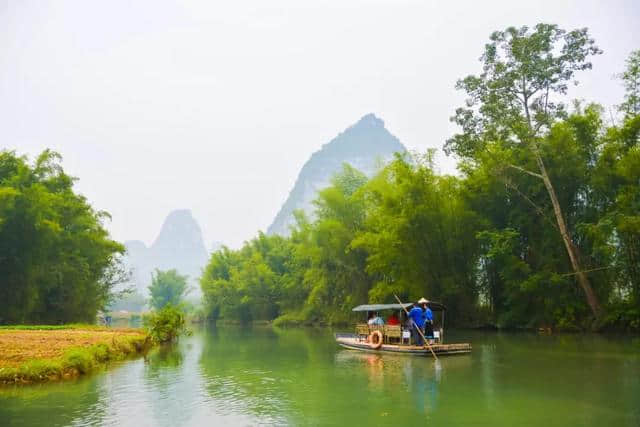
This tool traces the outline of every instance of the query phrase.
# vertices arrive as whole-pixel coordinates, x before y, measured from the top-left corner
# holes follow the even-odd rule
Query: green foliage
[[[596,320],[602,319],[601,294],[585,271],[588,265],[583,256],[576,214],[580,214],[589,201],[587,175],[597,156],[597,132],[601,125],[597,108],[592,106],[581,113],[579,105],[576,112],[569,118],[562,96],[566,95],[576,72],[592,68],[588,57],[601,53],[585,28],[566,32],[554,25],[538,24],[534,29],[512,27],[493,33],[481,59],[483,66],[481,74],[468,76],[458,82],[457,87],[468,95],[465,107],[458,108],[453,119],[463,130],[447,141],[446,150],[464,158],[463,168],[472,186],[477,187],[474,178],[482,179],[479,185],[489,185],[503,195],[503,202],[511,204],[514,194],[532,208],[539,217],[533,220],[514,217],[523,214],[511,207],[491,213],[494,229],[514,228],[523,237],[528,238],[536,221],[536,235],[530,236],[558,258],[550,259],[537,255],[536,260],[546,259],[541,271],[534,270],[525,281],[527,289],[544,289],[552,284],[566,283],[580,289],[591,312]],[[558,261],[568,258],[575,277],[574,283],[557,279],[551,272],[558,271]],[[555,312],[551,307],[558,301],[544,297],[551,292],[545,290],[544,294],[529,295],[530,304]],[[487,277],[493,281],[502,274],[500,265],[494,265],[490,259],[486,259]],[[489,302],[522,306],[522,312],[530,312],[534,308],[508,300]],[[544,322],[547,316],[530,316],[531,322]],[[532,247],[527,239],[515,250]],[[499,287],[507,285],[506,279],[500,277]],[[508,188],[506,194],[498,185]]]
[[[426,157],[413,159],[412,164],[399,157],[362,189],[368,201],[366,223],[364,228],[352,242],[352,247],[365,249],[368,254],[367,270],[377,280],[368,294],[369,300],[375,302],[394,301],[393,293],[410,300],[416,300],[425,295],[449,305],[456,306],[456,311],[452,319],[472,313],[477,293],[474,279],[477,244],[474,235],[478,225],[478,218],[468,207],[462,195],[463,189],[459,179],[449,176],[439,176],[434,173],[430,152]]]
[[[576,281],[576,273],[569,259],[550,194],[555,197],[573,249],[578,254],[592,289],[607,313],[600,326],[637,331],[640,294],[640,116],[628,114],[621,125],[606,127],[600,106],[576,104],[571,111],[561,101],[577,71],[590,68],[588,56],[601,53],[584,29],[567,32],[552,25],[541,24],[533,28],[511,28],[493,34],[483,57],[483,73],[458,82],[470,96],[466,107],[458,110],[454,119],[463,130],[446,144],[448,150],[461,156],[460,177],[442,176],[434,172],[432,151],[421,157],[407,158],[399,156],[370,179],[347,165],[317,197],[312,220],[297,212],[297,225],[288,238],[260,234],[236,252],[225,248],[213,254],[201,280],[208,317],[243,321],[272,320],[279,326],[322,323],[335,324],[354,320],[351,307],[368,302],[394,302],[393,293],[408,301],[422,296],[445,303],[450,309],[447,320],[459,325],[494,325],[507,328],[554,327],[567,330],[585,330],[593,327],[593,310]],[[541,164],[549,184],[540,179]]]
[[[114,286],[126,280],[120,259],[125,247],[111,239],[101,222],[108,217],[107,213],[94,211],[85,198],[73,192],[74,178],[65,174],[60,164],[60,155],[46,149],[31,165],[26,159],[8,151],[0,151],[0,278],[0,323],[62,323],[78,321],[93,322],[98,310],[103,308],[110,300]]]
[[[258,237],[247,244],[239,251],[230,251],[227,247],[214,253],[201,278],[201,284],[209,317],[213,319],[224,318],[247,322],[253,320],[272,319],[279,314],[281,305],[288,299],[280,300],[289,278],[287,264],[292,256],[291,249],[284,238],[277,236],[267,236],[261,233]]]
[[[166,343],[176,340],[181,334],[186,332],[185,325],[185,317],[183,312],[178,308],[171,305],[165,305],[162,309],[154,311],[144,316],[143,323],[152,341],[159,343]]]
[[[457,82],[456,88],[467,93],[468,97],[465,107],[458,108],[452,120],[461,127],[462,132],[447,141],[445,149],[464,157],[476,157],[489,142],[498,142],[506,148],[515,148],[516,144],[528,144],[552,125],[554,120],[565,117],[566,106],[553,95],[565,95],[576,71],[591,69],[591,64],[586,58],[601,53],[585,28],[567,32],[555,25],[537,24],[533,30],[525,26],[520,28],[510,27],[503,31],[497,31],[492,34],[482,57],[483,71],[477,76],[471,75]]]
[[[622,81],[625,88],[625,93],[624,102],[619,107],[620,111],[624,112],[628,116],[632,116],[640,114],[640,49],[632,52],[626,62],[627,66],[626,70],[618,76]]]
[[[575,275],[564,251],[552,208],[543,185],[538,178],[522,171],[536,169],[536,163],[527,146],[509,143],[508,139],[486,142],[481,149],[462,163],[468,200],[473,209],[484,218],[486,229],[477,234],[481,244],[479,271],[482,299],[491,309],[494,324],[511,327],[542,325],[552,325],[565,329],[589,329],[591,317],[584,298],[575,285]],[[638,304],[638,254],[640,249],[636,224],[640,205],[640,163],[637,158],[640,117],[627,116],[621,126],[605,127],[601,107],[594,105],[583,106],[576,104],[574,111],[549,121],[547,131],[539,134],[535,144],[553,181],[572,244],[581,255],[581,262],[596,295],[612,313],[603,320],[605,324],[612,324],[611,318],[625,319],[616,323],[618,328],[623,323],[630,324],[632,316],[616,316],[621,306]]]
[[[222,250],[213,254],[201,281],[210,317],[233,319],[243,321],[276,319],[274,323],[281,326],[300,324],[342,324],[353,320],[351,307],[369,301],[391,301],[393,290],[405,297],[436,295],[443,301],[472,309],[475,301],[473,279],[475,242],[472,231],[476,218],[459,197],[460,185],[456,178],[435,176],[430,161],[416,158],[410,163],[400,156],[370,181],[361,173],[346,165],[341,173],[333,178],[331,186],[320,192],[316,204],[315,219],[312,224],[301,214],[290,238],[260,235],[238,251]]]
[[[306,320],[304,316],[301,312],[290,312],[280,316],[273,321],[273,326],[278,327],[290,327],[294,326],[311,325]]]
[[[604,320],[603,328],[620,331],[627,331],[636,333],[640,331],[640,305],[628,302],[615,305],[607,314],[607,316]]]
[[[161,309],[168,305],[178,306],[182,301],[188,292],[187,281],[188,277],[181,275],[174,269],[163,271],[156,269],[155,274],[152,274],[152,283],[148,288],[150,292],[150,306],[156,309]]]

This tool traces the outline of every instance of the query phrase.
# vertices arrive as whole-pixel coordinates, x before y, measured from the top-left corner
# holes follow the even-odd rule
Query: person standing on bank
[[[429,301],[424,298],[422,298],[417,302],[421,305],[425,321],[424,322],[424,332],[425,338],[429,341],[429,345],[433,343],[434,336],[433,329],[433,315],[432,311],[428,306]]]
[[[424,327],[425,321],[425,317],[422,310],[417,302],[413,304],[413,308],[409,312],[409,317],[411,318],[412,324],[411,333],[413,337],[413,341],[415,345],[419,346],[423,346],[424,344],[422,337],[418,329],[419,328],[422,330]]]

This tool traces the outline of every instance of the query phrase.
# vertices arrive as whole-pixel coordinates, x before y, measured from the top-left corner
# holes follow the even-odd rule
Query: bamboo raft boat
[[[355,333],[336,333],[335,337],[337,344],[346,349],[374,353],[385,353],[402,354],[418,356],[432,356],[468,354],[472,351],[471,343],[444,343],[444,314],[446,310],[445,306],[433,301],[425,303],[432,311],[441,313],[440,320],[440,326],[437,330],[434,328],[432,344],[428,345],[417,345],[411,342],[409,330],[399,325],[380,325],[356,324]],[[410,303],[384,304],[361,305],[354,308],[354,312],[366,312],[368,316],[372,313],[376,313],[386,310],[391,310],[400,314],[413,304]],[[380,338],[377,342],[374,338],[374,335]]]
[[[371,345],[354,334],[336,334],[336,341],[342,347],[347,349],[354,350],[377,353],[385,353],[405,354],[419,356],[432,356],[431,352],[428,348],[421,346],[402,344],[389,344],[383,343],[381,347],[377,349],[373,349]],[[443,355],[466,354],[471,353],[471,344],[467,343],[457,343],[453,344],[434,344],[430,346],[437,356]]]

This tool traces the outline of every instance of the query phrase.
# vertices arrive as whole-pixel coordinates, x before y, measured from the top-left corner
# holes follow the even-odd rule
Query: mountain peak
[[[191,244],[204,247],[202,240],[201,230],[189,209],[181,209],[170,212],[163,224],[160,232],[152,247],[170,247],[174,246],[176,241],[187,242]]]
[[[163,270],[176,268],[179,273],[188,275],[190,284],[197,290],[197,280],[207,260],[207,252],[204,245],[200,227],[189,209],[172,210],[165,219],[159,234],[152,245],[148,248],[140,241],[130,241],[126,242],[127,250],[126,263],[133,273],[133,281],[143,295],[147,294],[146,288],[149,283],[152,272],[157,268]]]
[[[384,121],[376,116],[374,113],[369,113],[365,115],[355,124],[351,127],[379,127],[384,128]]]
[[[333,175],[340,171],[344,163],[348,163],[353,167],[370,176],[378,170],[379,165],[391,160],[396,152],[406,152],[405,148],[398,139],[385,128],[383,120],[371,113],[365,115],[322,147],[319,151],[313,153],[300,172],[293,188],[267,232],[271,234],[288,235],[290,226],[294,223],[293,214],[294,210],[301,209],[305,210],[307,214],[312,214],[313,206],[312,202],[317,196],[318,191],[328,186]]]
[[[165,219],[165,224],[168,223],[184,221],[194,221],[193,216],[191,210],[187,209],[178,209],[170,212]]]

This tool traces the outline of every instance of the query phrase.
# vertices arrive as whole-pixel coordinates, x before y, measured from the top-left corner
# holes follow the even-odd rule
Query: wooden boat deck
[[[363,341],[353,334],[336,334],[336,340],[339,345],[348,349],[378,353],[385,352],[399,354],[406,354],[420,356],[432,356],[429,349],[421,346],[410,345],[390,344],[385,343],[378,349],[371,348],[369,344]],[[470,343],[454,343],[452,344],[432,344],[431,347],[438,356],[442,355],[465,354],[470,353],[472,348]]]

